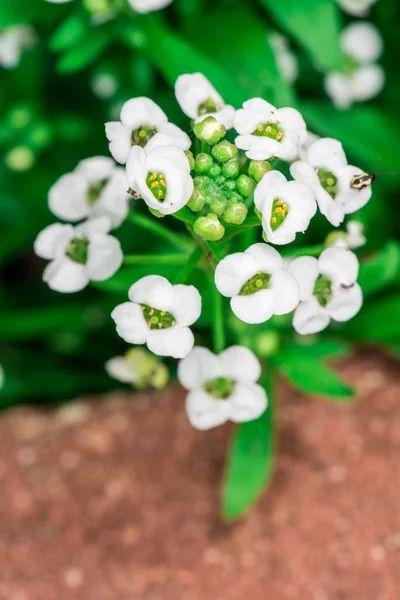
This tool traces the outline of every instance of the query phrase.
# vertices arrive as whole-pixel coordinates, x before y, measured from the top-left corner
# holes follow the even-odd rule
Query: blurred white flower
[[[260,98],[254,98],[245,102],[242,109],[236,111],[234,122],[234,127],[239,134],[235,141],[238,148],[245,150],[248,158],[256,160],[264,160],[274,156],[286,160],[293,160],[298,154],[300,146],[306,141],[307,134],[305,121],[298,111],[292,108],[285,108],[277,109],[271,104]]]
[[[317,208],[314,194],[311,188],[305,184],[294,181],[288,181],[281,172],[273,170],[265,174],[255,189],[254,196],[255,207],[262,213],[262,224],[267,241],[274,244],[287,244],[295,240],[297,232],[304,232],[307,228],[311,219],[315,215]]]
[[[92,77],[91,81],[91,85],[93,92],[95,96],[101,99],[108,99],[115,95],[118,89],[118,81],[116,77],[110,73],[97,73]]]
[[[348,221],[346,225],[346,231],[335,231],[330,233],[327,237],[325,244],[328,247],[340,247],[348,249],[356,249],[362,246],[367,242],[366,238],[363,234],[363,224],[357,221]]]
[[[187,134],[174,124],[169,122],[167,116],[157,104],[147,97],[139,97],[126,101],[121,110],[120,121],[105,123],[106,136],[110,143],[109,148],[112,155],[117,162],[124,164],[128,161],[130,152],[133,147],[146,147],[146,150],[152,150],[160,146],[175,146],[184,150],[189,150],[191,143]]]
[[[136,387],[141,388],[153,387],[159,390],[167,384],[169,377],[168,369],[164,364],[142,348],[131,348],[126,352],[124,356],[116,356],[108,360],[105,365],[107,373],[113,378],[121,382],[130,384]]]
[[[294,53],[290,49],[288,38],[276,32],[271,32],[268,37],[269,41],[274,53],[277,66],[282,78],[289,83],[293,83],[297,80],[299,71],[297,59]]]
[[[300,290],[300,302],[294,313],[293,326],[298,333],[303,335],[316,333],[326,328],[332,319],[341,322],[349,320],[357,314],[362,305],[362,292],[360,286],[356,283],[358,274],[359,265],[356,255],[350,251],[340,247],[332,247],[323,251],[319,258],[305,256],[292,260],[287,267],[288,271],[294,275],[298,282]]]
[[[187,357],[180,361],[178,368],[178,378],[181,384],[189,391],[186,401],[186,409],[189,420],[193,427],[202,430],[206,430],[224,423],[229,420],[236,422],[243,422],[256,419],[264,412],[267,406],[267,396],[265,391],[257,382],[261,374],[261,366],[256,356],[248,349],[242,346],[233,346],[216,355],[206,348],[196,346]]]
[[[306,154],[307,160],[293,162],[290,168],[291,175],[294,179],[307,185],[313,190],[321,213],[327,218],[332,225],[337,226],[343,221],[345,215],[353,213],[363,207],[369,200],[372,194],[371,186],[358,189],[352,187],[353,178],[363,173],[358,167],[349,166],[340,141],[329,138],[321,138],[309,147]]]
[[[37,38],[34,29],[28,25],[16,25],[0,29],[0,66],[8,69],[12,69],[18,65],[23,51],[30,48],[35,44]]]
[[[366,101],[376,96],[384,86],[385,75],[381,66],[375,63],[383,53],[383,42],[382,37],[374,25],[367,22],[358,22],[351,24],[344,29],[341,36],[341,47],[348,59],[348,65],[343,72],[332,72],[327,75],[324,83],[326,92],[331,98],[337,108],[346,109],[356,102]]]
[[[113,228],[118,227],[126,217],[129,207],[129,196],[127,192],[126,174],[124,169],[117,166],[111,158],[98,156],[83,160],[77,166],[73,172],[63,175],[49,190],[49,206],[54,215],[66,221],[76,222],[88,217],[95,218],[105,216],[109,217]]]
[[[283,259],[275,249],[265,243],[256,243],[243,252],[234,253],[222,259],[215,270],[215,284],[221,294],[231,298],[231,308],[235,315],[244,322],[254,324],[265,322],[274,315],[282,315],[291,312],[297,305],[299,301],[299,292],[297,283],[294,277],[284,269]]]
[[[111,227],[111,222],[106,216],[83,223],[75,227],[58,223],[46,227],[36,238],[34,246],[35,253],[40,257],[50,261],[43,273],[43,280],[48,283],[50,288],[59,292],[70,293],[79,291],[86,287],[89,281],[102,281],[111,277],[119,268],[122,263],[123,256],[119,241],[108,233]]]
[[[201,313],[201,297],[198,291],[194,286],[182,285],[172,285],[166,278],[155,275],[150,275],[142,278],[131,286],[128,295],[131,302],[126,302],[116,307],[111,315],[116,324],[118,333],[126,342],[134,344],[147,344],[148,348],[154,353],[161,356],[171,356],[175,358],[182,358],[190,352],[194,343],[194,337],[189,327],[198,319]]]
[[[175,92],[176,98],[183,112],[197,123],[202,121],[209,116],[213,117],[227,129],[232,129],[235,112],[234,106],[225,104],[223,99],[206,77],[200,73],[185,74],[178,77],[175,84]]]
[[[136,12],[141,13],[147,13],[161,9],[171,4],[172,0],[128,0],[129,3]]]
[[[378,1],[376,0],[336,0],[342,9],[344,11],[352,16],[361,17],[367,16],[369,12],[371,7]]]
[[[0,367],[0,390],[1,390],[5,383],[5,373],[4,369],[1,364]]]
[[[131,151],[127,165],[127,177],[130,188],[140,194],[148,206],[166,215],[176,212],[188,202],[193,192],[193,180],[190,174],[190,166],[184,151],[176,147],[168,146],[160,146],[146,151],[138,146],[134,146]]]

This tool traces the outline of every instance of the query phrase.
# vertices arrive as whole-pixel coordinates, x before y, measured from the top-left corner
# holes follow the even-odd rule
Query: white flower
[[[366,16],[368,14],[371,7],[377,0],[337,0],[338,4],[341,6],[342,10],[353,16],[360,17]]]
[[[194,345],[194,337],[189,327],[199,318],[201,311],[201,298],[199,292],[193,286],[181,285],[173,285],[163,277],[155,275],[150,275],[142,278],[130,287],[129,294],[130,302],[123,303],[115,308],[111,315],[117,326],[117,332],[127,343],[140,344],[146,343],[151,351],[160,356],[171,356],[175,358],[182,358],[188,354]]]
[[[225,104],[223,99],[206,77],[201,73],[195,73],[193,74],[185,74],[178,77],[175,84],[175,92],[176,98],[183,112],[197,123],[202,121],[207,117],[212,116],[227,129],[232,129],[235,112],[234,106]]]
[[[127,190],[126,174],[124,169],[116,166],[111,158],[98,156],[86,159],[80,162],[73,172],[63,175],[51,188],[49,192],[49,206],[54,215],[62,219],[73,222],[79,221],[87,217],[94,218],[105,216],[109,217],[114,228],[119,226],[126,217],[129,207],[129,197]]]
[[[261,366],[255,355],[248,349],[242,346],[232,346],[218,355],[203,347],[195,347],[186,358],[180,361],[178,368],[178,378],[181,384],[189,390],[186,402],[186,409],[190,423],[197,429],[206,430],[224,423],[229,420],[236,422],[243,422],[256,419],[264,412],[267,406],[267,398],[265,390],[256,383],[261,374]]]
[[[42,258],[51,261],[44,270],[43,278],[53,290],[66,293],[80,291],[91,281],[103,281],[112,276],[119,268],[123,260],[123,256],[119,241],[108,233],[112,224],[106,216],[79,224],[75,227],[58,223],[46,227],[36,238],[34,246],[35,253]]]
[[[137,371],[131,361],[128,360],[126,356],[115,356],[107,361],[105,365],[106,370],[109,376],[123,383],[128,383],[133,384],[137,380],[138,376]]]
[[[36,40],[36,35],[34,30],[28,25],[18,25],[0,29],[0,66],[1,66],[7,69],[11,69],[17,66],[20,60],[23,50],[32,47]]]
[[[337,108],[346,109],[354,103],[368,100],[376,96],[381,91],[386,77],[381,66],[373,63],[381,56],[383,49],[383,41],[379,32],[372,24],[365,22],[352,23],[345,28],[341,36],[341,47],[343,51],[349,58],[349,67],[346,72],[332,72],[327,75],[324,83],[326,92],[331,98]]]
[[[116,76],[110,73],[102,72],[94,75],[91,80],[91,84],[92,90],[95,96],[102,99],[108,99],[115,95],[117,91],[119,86],[119,82]]]
[[[307,185],[294,181],[288,181],[281,172],[273,170],[266,173],[255,189],[254,198],[255,205],[262,215],[262,224],[267,240],[274,244],[287,244],[295,240],[297,232],[304,232],[307,228],[311,219],[316,214],[317,206],[313,191]]]
[[[171,4],[172,0],[128,0],[129,3],[136,12],[141,13],[147,13],[161,9]]]
[[[343,221],[345,214],[353,213],[363,207],[369,200],[371,196],[371,186],[367,186],[362,189],[352,187],[353,178],[363,173],[361,169],[347,164],[347,160],[340,142],[330,138],[321,138],[310,146],[307,152],[307,161],[295,161],[290,168],[290,173],[294,179],[307,185],[313,190],[321,213],[327,218],[332,225],[337,226]]]
[[[168,383],[169,373],[167,367],[159,360],[142,348],[135,347],[128,350],[124,356],[116,356],[108,360],[104,366],[109,376],[121,382],[131,384],[138,388],[144,388],[153,387],[157,389],[162,389]]]
[[[234,139],[237,147],[246,151],[248,158],[256,160],[263,160],[274,156],[286,160],[292,160],[298,155],[299,147],[306,141],[307,133],[304,119],[298,111],[292,108],[277,109],[271,104],[260,98],[254,98],[245,102],[242,108],[235,113],[234,127],[240,135]]]
[[[175,146],[187,151],[190,147],[190,139],[187,134],[174,124],[168,122],[167,116],[157,104],[145,96],[128,100],[122,107],[120,115],[120,121],[105,123],[106,138],[110,141],[109,148],[111,153],[115,160],[122,164],[126,164],[132,147],[144,147],[148,150],[161,146]]]
[[[188,160],[183,150],[170,146],[162,146],[146,151],[137,146],[132,149],[127,165],[127,177],[129,186],[141,195],[148,206],[166,215],[176,212],[188,202],[193,192],[193,180],[190,174],[190,168]]]
[[[360,222],[356,221],[349,221],[346,225],[346,232],[342,231],[332,232],[328,237],[326,243],[329,246],[346,248],[347,249],[354,249],[358,248],[362,246],[366,243],[366,238],[363,234],[363,226]],[[331,235],[332,242],[329,243]]]
[[[222,295],[231,298],[231,307],[235,315],[244,322],[254,324],[265,322],[273,315],[282,315],[291,312],[297,305],[299,301],[299,291],[296,279],[283,268],[283,259],[275,249],[265,243],[256,243],[243,252],[234,253],[224,258],[218,265],[215,272],[215,285]]]
[[[326,328],[332,319],[341,322],[349,320],[360,310],[362,303],[362,292],[360,287],[356,282],[358,274],[359,263],[354,253],[341,247],[332,247],[323,251],[318,259],[308,256],[301,257],[293,260],[288,266],[288,271],[296,277],[300,290],[300,303],[294,312],[293,325],[296,331],[301,335],[316,333]]]
[[[294,83],[296,80],[299,72],[297,59],[293,52],[290,49],[289,43],[287,38],[277,32],[271,32],[268,38],[274,53],[276,63],[279,71],[283,79],[289,83]]]

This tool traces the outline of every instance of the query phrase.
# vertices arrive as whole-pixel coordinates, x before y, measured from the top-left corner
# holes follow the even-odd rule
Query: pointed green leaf
[[[87,23],[83,13],[73,13],[64,20],[51,37],[49,44],[52,51],[59,52],[77,44],[84,36],[87,30]]]
[[[62,55],[57,64],[57,69],[60,74],[68,74],[73,73],[86,67],[94,62],[104,50],[110,41],[107,31],[103,28],[97,28],[89,31],[83,41],[66,52]]]
[[[389,240],[383,248],[365,259],[361,261],[358,282],[361,286],[365,296],[371,295],[380,291],[390,286],[391,284],[400,282],[400,244],[393,240]]]

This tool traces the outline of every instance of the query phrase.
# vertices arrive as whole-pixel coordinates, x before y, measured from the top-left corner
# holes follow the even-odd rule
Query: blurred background
[[[400,494],[398,485],[400,437],[398,355],[400,348],[399,141],[400,131],[398,59],[400,51],[398,1],[328,0],[174,0],[165,10],[139,15],[123,0],[73,0],[64,4],[41,0],[5,0],[0,7],[0,403],[0,477],[3,497],[0,501],[0,600],[118,599],[163,600],[182,595],[191,600],[232,600],[251,592],[253,600],[271,595],[275,598],[397,600],[400,596]],[[55,220],[47,205],[48,190],[55,181],[89,156],[109,154],[103,123],[118,118],[121,105],[132,96],[148,96],[160,104],[171,120],[187,131],[189,126],[174,97],[173,84],[180,73],[204,72],[227,101],[237,107],[251,96],[260,96],[278,105],[299,108],[312,132],[341,140],[350,163],[372,172],[389,172],[376,180],[371,202],[355,216],[362,223],[367,241],[359,253],[362,264],[360,278],[366,300],[362,312],[339,331],[344,343],[362,349],[351,359],[337,363],[344,380],[358,391],[359,403],[344,405],[303,398],[284,383],[279,383],[279,449],[277,471],[269,493],[243,523],[233,527],[221,524],[218,514],[219,487],[229,427],[204,435],[190,429],[183,411],[183,394],[174,384],[161,394],[115,390],[118,386],[104,370],[106,360],[127,350],[108,315],[125,297],[129,283],[147,273],[127,267],[109,280],[68,297],[51,291],[41,280],[44,263],[31,250],[38,232]],[[126,253],[158,252],[166,249],[158,239],[126,222],[116,233]],[[376,29],[375,56],[368,56],[366,37],[360,37],[353,55],[343,39],[347,26],[366,21]],[[320,243],[331,228],[325,219],[315,217],[302,241],[304,245]],[[207,340],[210,322],[206,314],[199,324],[200,334]],[[379,66],[360,78],[357,70]],[[168,266],[152,270],[168,277]],[[296,388],[307,392],[307,383],[297,381]]]

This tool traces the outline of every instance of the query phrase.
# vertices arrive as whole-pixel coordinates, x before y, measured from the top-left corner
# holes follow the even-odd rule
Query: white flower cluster
[[[189,150],[191,142],[187,134],[169,121],[165,113],[149,98],[130,99],[122,108],[119,121],[106,124],[105,129],[112,157],[126,168],[117,165],[110,157],[94,157],[81,161],[73,171],[61,177],[49,191],[49,207],[57,217],[76,225],[58,223],[47,227],[38,237],[35,244],[36,254],[51,261],[44,271],[44,279],[53,290],[72,292],[83,289],[90,280],[99,281],[109,278],[121,265],[123,256],[119,241],[108,232],[123,222],[128,213],[130,197],[141,198],[153,212],[170,216],[187,205],[194,212],[205,211],[197,223],[209,219],[215,224],[222,215],[228,223],[241,224],[253,199],[265,240],[224,257],[215,269],[215,286],[220,294],[229,298],[233,314],[247,324],[261,324],[273,316],[293,313],[293,327],[300,335],[322,331],[332,321],[343,322],[354,316],[362,305],[362,292],[357,282],[358,260],[351,250],[365,243],[360,223],[349,221],[347,232],[337,232],[319,257],[303,256],[286,261],[271,244],[281,246],[293,242],[299,233],[305,232],[318,209],[337,228],[348,214],[353,213],[369,201],[374,177],[349,164],[339,141],[327,138],[318,138],[309,132],[300,113],[292,108],[277,108],[261,98],[249,99],[238,111],[227,105],[209,81],[200,73],[179,76],[175,88],[177,101],[191,121],[202,150],[195,157]],[[199,291],[191,285],[171,284],[165,277],[149,274],[133,283],[128,292],[129,299],[111,312],[118,333],[128,344],[145,345],[157,356],[179,358],[178,378],[188,390],[187,410],[190,421],[196,428],[205,429],[230,420],[237,422],[258,418],[266,408],[267,398],[264,390],[256,383],[261,375],[261,364],[251,351],[241,346],[232,346],[216,356],[205,348],[196,347],[192,327],[200,317],[203,302]],[[126,382],[139,381],[137,359],[131,354],[110,360],[106,368],[113,377]],[[267,161],[273,158],[289,163],[290,180]],[[235,129],[235,145],[224,139],[227,129]],[[210,240],[198,224],[191,232]],[[243,207],[237,220],[236,207]]]
[[[349,25],[343,30],[340,40],[342,50],[346,58],[343,70],[329,73],[325,79],[325,89],[335,106],[340,109],[346,109],[356,102],[362,102],[374,98],[383,89],[385,78],[384,70],[376,62],[383,53],[383,40],[375,26],[367,22],[357,22]]]

